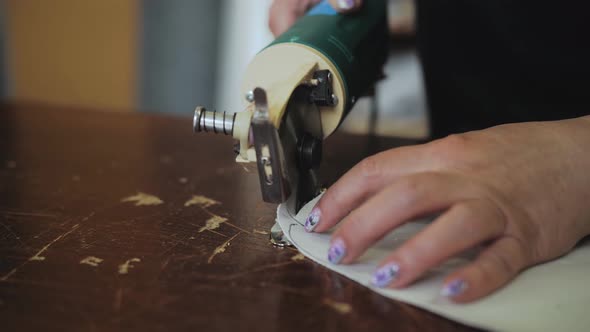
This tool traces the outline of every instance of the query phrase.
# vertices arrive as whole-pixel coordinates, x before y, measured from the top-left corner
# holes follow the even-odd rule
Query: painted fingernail
[[[377,270],[374,274],[371,281],[372,284],[378,287],[383,288],[388,286],[395,280],[399,273],[400,268],[398,264],[394,263],[388,263]]]
[[[468,285],[464,280],[460,279],[456,279],[445,285],[441,291],[441,295],[445,297],[449,297],[451,298],[461,294],[462,293],[467,289]]]
[[[343,10],[349,10],[353,8],[355,4],[354,1],[355,0],[338,0],[338,7]]]
[[[319,208],[315,207],[312,211],[307,218],[304,226],[306,231],[308,232],[312,232],[316,227],[320,221],[321,216],[321,212]]]
[[[331,245],[329,250],[328,251],[328,260],[333,264],[339,264],[343,257],[345,256],[346,252],[346,247],[344,242],[342,239],[338,238],[339,239],[334,240]]]

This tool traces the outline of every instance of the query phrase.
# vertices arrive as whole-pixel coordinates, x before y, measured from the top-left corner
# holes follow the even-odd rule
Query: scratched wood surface
[[[0,110],[0,331],[58,330],[63,331],[167,331],[171,330],[210,331],[360,331],[467,331],[471,329],[407,305],[384,298],[304,258],[293,249],[276,249],[269,244],[267,232],[273,223],[276,206],[261,202],[256,174],[247,172],[234,161],[231,138],[218,136],[196,136],[191,133],[191,119],[62,109],[29,104],[3,104]],[[328,139],[323,167],[328,181],[332,181],[347,168],[370,152],[405,143],[337,134]]]

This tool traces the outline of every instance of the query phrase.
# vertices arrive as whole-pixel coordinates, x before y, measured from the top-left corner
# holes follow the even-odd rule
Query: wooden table
[[[276,206],[261,202],[257,176],[234,162],[231,137],[192,134],[191,119],[141,114],[126,114],[47,107],[29,104],[3,104],[0,110],[0,331],[50,330],[63,331],[150,331],[154,330],[229,331],[467,331],[471,329],[410,306],[384,298],[355,283],[304,258],[291,248],[279,249],[269,245],[267,232],[274,222]],[[328,140],[325,150],[324,175],[331,181],[368,153],[406,142],[336,134]],[[196,194],[216,201],[192,200]],[[138,201],[132,198],[139,193],[149,194]]]

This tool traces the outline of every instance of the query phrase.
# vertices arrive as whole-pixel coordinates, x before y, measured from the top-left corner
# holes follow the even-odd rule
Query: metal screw
[[[334,106],[338,104],[339,100],[339,98],[334,94],[331,95],[332,103]]]
[[[248,102],[254,102],[254,92],[252,91],[248,91],[245,97]]]

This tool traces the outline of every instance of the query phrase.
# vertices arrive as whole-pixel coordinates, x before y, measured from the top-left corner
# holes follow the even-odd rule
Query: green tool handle
[[[346,97],[344,113],[348,113],[358,98],[368,92],[373,87],[375,82],[383,77],[383,66],[386,59],[388,46],[387,11],[386,0],[367,0],[359,11],[351,14],[338,14],[330,5],[327,0],[325,0],[309,11],[307,15],[298,20],[290,29],[276,39],[270,46],[285,43],[299,43],[315,49],[332,62],[339,71],[344,83]]]

